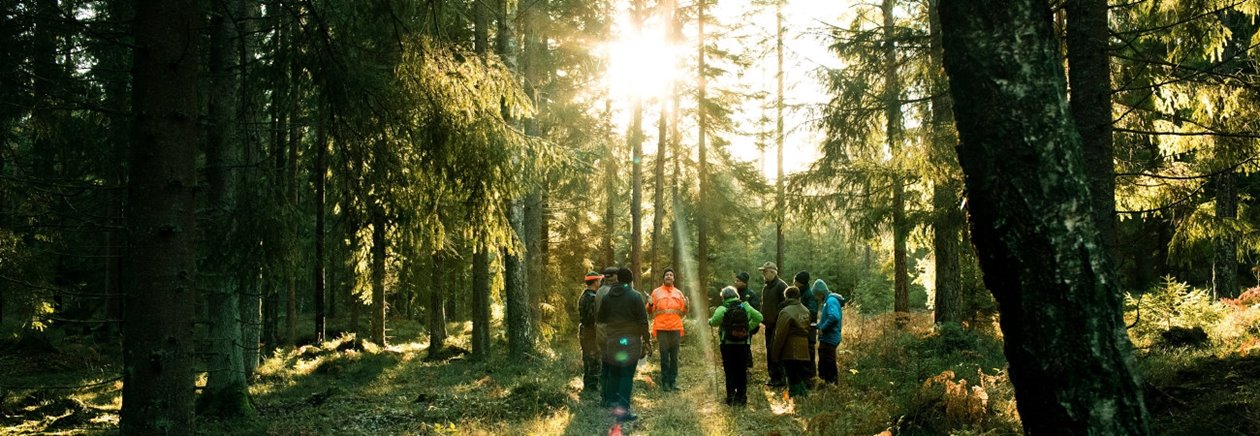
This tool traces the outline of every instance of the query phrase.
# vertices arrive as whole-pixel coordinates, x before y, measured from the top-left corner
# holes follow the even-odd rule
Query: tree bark
[[[490,268],[489,253],[483,248],[476,248],[473,255],[472,278],[473,295],[472,312],[472,322],[473,326],[472,337],[472,353],[475,360],[487,360],[490,354],[490,333],[491,311]]]
[[[386,345],[385,324],[385,292],[384,281],[386,270],[387,242],[386,221],[384,212],[378,206],[372,206],[372,226],[371,271],[371,297],[372,303],[370,321],[370,331],[369,335],[372,342],[382,346]]]
[[[776,79],[776,126],[775,141],[777,154],[776,163],[777,168],[776,187],[776,200],[774,213],[776,241],[776,265],[781,271],[785,269],[784,260],[785,243],[783,229],[786,205],[785,201],[783,160],[784,156],[784,119],[783,115],[784,101],[784,80],[783,57],[784,43],[783,39],[782,8],[784,0],[777,0],[775,4],[776,22],[776,56],[777,60]]]
[[[237,192],[240,188],[238,167],[242,164],[241,118],[242,50],[245,34],[240,26],[245,16],[244,0],[228,0],[214,4],[215,11],[211,19],[209,67],[211,89],[209,93],[206,168],[210,228],[206,229],[209,244],[226,244],[235,237],[230,233],[237,214]],[[210,284],[205,297],[209,315],[210,352],[206,385],[197,403],[197,412],[223,417],[252,416],[254,409],[249,395],[244,364],[239,283],[236,271],[220,259],[208,259],[205,265]],[[220,246],[221,252],[228,253],[228,246]]]
[[[941,169],[935,176],[933,187],[933,245],[935,272],[934,320],[936,324],[951,323],[962,323],[967,311],[962,289],[960,260],[961,228],[966,222],[959,208],[961,185],[954,175],[955,171]],[[942,48],[939,16],[937,8],[938,0],[931,0],[929,7],[929,22],[931,34],[932,95],[931,104],[931,126],[932,132],[930,150],[932,161],[943,167],[954,168],[957,156],[952,151],[958,140],[952,124],[954,124],[952,102],[942,64]]]
[[[472,280],[472,355],[475,360],[487,360],[490,354],[490,331],[491,311],[490,268],[489,255],[486,247],[474,241],[473,245]],[[474,19],[474,47],[476,52],[483,57],[487,55],[489,48],[488,32],[490,11],[486,1],[477,1],[472,3]]]
[[[969,196],[972,232],[986,283],[999,304],[1005,351],[1022,423],[1029,434],[1149,434],[1148,416],[1133,367],[1131,351],[1122,317],[1122,305],[1095,222],[1094,207],[1084,166],[1081,141],[1069,113],[1064,77],[1048,4],[1035,0],[940,0],[945,68],[949,75],[961,143],[957,150]]]
[[[632,183],[631,204],[630,208],[631,216],[630,267],[633,279],[631,287],[637,289],[636,283],[642,283],[641,273],[642,241],[642,144],[644,140],[643,130],[643,104],[642,97],[637,93],[632,97],[631,124],[627,139],[631,149]],[[643,17],[643,0],[633,0],[632,20],[633,32],[637,34],[642,31]]]
[[[443,301],[445,291],[441,285],[444,273],[443,256],[435,253],[432,257],[429,293],[428,321],[429,339],[428,353],[430,357],[437,357],[442,351],[447,334],[446,327],[446,317]]]
[[[1239,286],[1237,278],[1237,258],[1236,243],[1232,230],[1213,239],[1212,285],[1214,297],[1235,297],[1239,292]],[[1238,212],[1238,196],[1237,177],[1233,170],[1229,169],[1220,173],[1214,177],[1215,190],[1214,197],[1215,216],[1222,222],[1231,222],[1237,219]],[[1230,142],[1230,138],[1223,141]]]
[[[525,248],[523,238],[524,234],[522,202],[518,199],[505,202],[505,211],[512,231],[516,236],[518,246],[512,249],[504,249],[504,272],[507,326],[510,358],[519,359],[533,351],[533,334],[531,330],[530,309],[530,302],[527,273],[521,251]],[[498,4],[497,37],[497,48],[501,57],[510,69],[517,70],[515,41],[510,24],[515,21],[516,14],[515,5],[508,0],[500,0]]]
[[[201,19],[198,2],[186,0],[136,2],[134,29],[133,96],[135,114],[128,194],[129,256],[127,260],[127,308],[124,318],[123,385],[120,425],[123,434],[194,434],[193,404],[194,382],[192,344],[195,292],[196,165],[198,136],[197,72]]]
[[[616,190],[617,182],[616,148],[611,134],[609,132],[604,151],[602,180],[605,193],[605,207],[603,225],[601,259],[604,267],[613,266],[615,262],[614,238],[615,234],[616,209],[615,205],[618,198]],[[609,99],[606,103],[606,117],[611,123],[611,103]]]
[[[706,89],[705,65],[706,37],[704,28],[705,22],[705,4],[707,0],[697,1],[698,11],[697,15],[698,37],[698,67],[697,71],[698,91],[697,110],[699,187],[697,217],[697,248],[698,276],[695,280],[700,290],[704,288],[709,279],[708,238],[708,230],[709,212],[703,207],[708,200],[708,171],[706,137],[708,125],[705,112]]]
[[[882,6],[883,22],[883,54],[885,87],[884,91],[887,145],[893,156],[898,156],[902,139],[902,115],[896,53],[896,26],[893,13],[896,4],[895,0],[883,0]],[[898,326],[902,328],[909,319],[908,267],[906,241],[910,228],[906,220],[903,178],[899,167],[894,167],[892,185],[892,228],[894,240],[894,309]]]
[[[1066,35],[1071,113],[1082,139],[1085,169],[1093,196],[1095,215],[1105,254],[1114,260],[1116,255],[1115,208],[1115,176],[1113,154],[1112,118],[1110,66],[1108,51],[1109,32],[1108,23],[1108,5],[1106,0],[1066,0],[1064,4],[1067,15]]]
[[[328,140],[326,123],[331,124],[331,120],[320,117],[315,143],[316,150],[315,167],[313,173],[315,189],[315,211],[313,285],[314,323],[315,344],[319,344],[325,340],[326,320],[325,303],[326,289],[326,258],[325,247],[326,195]]]

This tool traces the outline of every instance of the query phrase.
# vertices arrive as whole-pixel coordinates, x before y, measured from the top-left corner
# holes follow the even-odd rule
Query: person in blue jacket
[[[846,303],[844,297],[837,293],[831,292],[823,280],[819,279],[814,281],[811,288],[818,307],[818,317],[817,328],[819,335],[817,349],[818,364],[817,373],[824,383],[836,384],[838,372],[836,361],[837,349],[841,341],[843,320],[842,306]]]

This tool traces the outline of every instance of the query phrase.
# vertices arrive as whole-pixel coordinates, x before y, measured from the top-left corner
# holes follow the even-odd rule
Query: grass
[[[659,372],[655,355],[642,361],[636,378],[633,407],[641,419],[620,428],[626,434],[745,434],[768,435],[807,434],[833,435],[920,434],[998,435],[1022,433],[998,338],[985,333],[953,327],[933,328],[928,313],[915,313],[906,329],[896,329],[892,315],[868,316],[849,312],[838,359],[841,377],[837,385],[815,387],[806,398],[788,399],[782,389],[767,389],[762,337],[756,337],[748,406],[734,408],[723,404],[724,386],[709,327],[688,319],[680,363],[679,392],[664,392],[655,387]],[[574,343],[566,336],[528,360],[508,360],[501,340],[491,360],[477,363],[456,352],[431,361],[420,324],[394,321],[391,346],[377,347],[342,335],[319,344],[280,350],[261,364],[250,387],[258,413],[257,417],[227,420],[199,417],[199,434],[449,434],[472,435],[523,434],[570,435],[608,434],[614,423],[610,413],[581,396],[580,363]],[[9,374],[0,384],[0,434],[107,434],[116,432],[121,383],[115,380],[119,363],[117,346],[66,341],[57,352],[0,354],[0,373]],[[1156,432],[1160,434],[1191,434],[1207,425],[1221,434],[1260,434],[1260,417],[1249,399],[1260,397],[1260,358],[1223,357],[1212,350],[1189,351],[1153,349],[1137,353]],[[449,345],[468,350],[466,324],[451,323]]]

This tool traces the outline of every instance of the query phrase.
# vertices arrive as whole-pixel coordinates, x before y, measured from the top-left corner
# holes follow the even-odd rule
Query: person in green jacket
[[[772,347],[769,351],[771,360],[782,364],[786,370],[789,387],[789,393],[792,397],[803,396],[807,394],[808,389],[806,384],[810,359],[808,335],[810,331],[810,313],[808,308],[801,303],[801,293],[797,287],[788,287],[784,292],[784,307],[778,314]]]
[[[726,405],[747,405],[747,381],[748,359],[750,359],[750,344],[751,332],[763,319],[763,315],[751,305],[741,300],[737,290],[733,287],[727,286],[721,290],[720,295],[724,303],[717,307],[709,320],[710,326],[719,327],[720,350],[726,382]]]

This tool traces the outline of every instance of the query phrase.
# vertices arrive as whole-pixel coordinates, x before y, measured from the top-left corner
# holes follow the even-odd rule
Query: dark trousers
[[[750,369],[753,368],[753,355],[751,349],[751,345],[750,345],[744,349],[746,349],[746,367]],[[752,335],[750,334],[749,340],[749,344],[753,343],[751,342]]]
[[[820,342],[818,345],[818,359],[817,363],[818,367],[817,371],[820,378],[825,382],[835,384],[837,381],[838,372],[836,359],[837,345],[832,345]]]
[[[604,403],[609,406],[620,407],[629,410],[636,365],[642,351],[642,343],[640,337],[626,338],[619,335],[611,335],[605,345],[603,365],[606,370],[606,377],[601,378]]]
[[[766,355],[769,380],[772,383],[783,383],[785,370],[781,362],[775,362],[770,359],[770,351],[773,346],[773,341],[775,330],[775,325],[767,324],[764,329],[765,343],[767,352]]]
[[[817,376],[817,372],[816,367],[817,360],[815,346],[816,348],[816,342],[811,340],[808,347],[809,351],[809,364],[807,368],[806,379],[807,380],[811,379]]]
[[[579,335],[579,341],[581,349],[583,368],[583,391],[594,391],[598,389],[601,372],[601,358],[597,343],[594,330],[590,328],[590,331],[582,331]]]
[[[747,404],[747,377],[748,373],[747,366],[749,360],[750,344],[722,344],[720,348],[726,385],[726,398],[727,404]]]
[[[669,387],[674,387],[676,382],[678,370],[678,364],[681,336],[681,331],[668,331],[662,330],[657,332],[657,341],[659,346],[661,374],[661,380],[664,386]]]
[[[783,362],[787,375],[789,390],[789,395],[793,397],[802,396],[807,393],[807,388],[805,383],[811,362],[804,360],[785,360]]]

